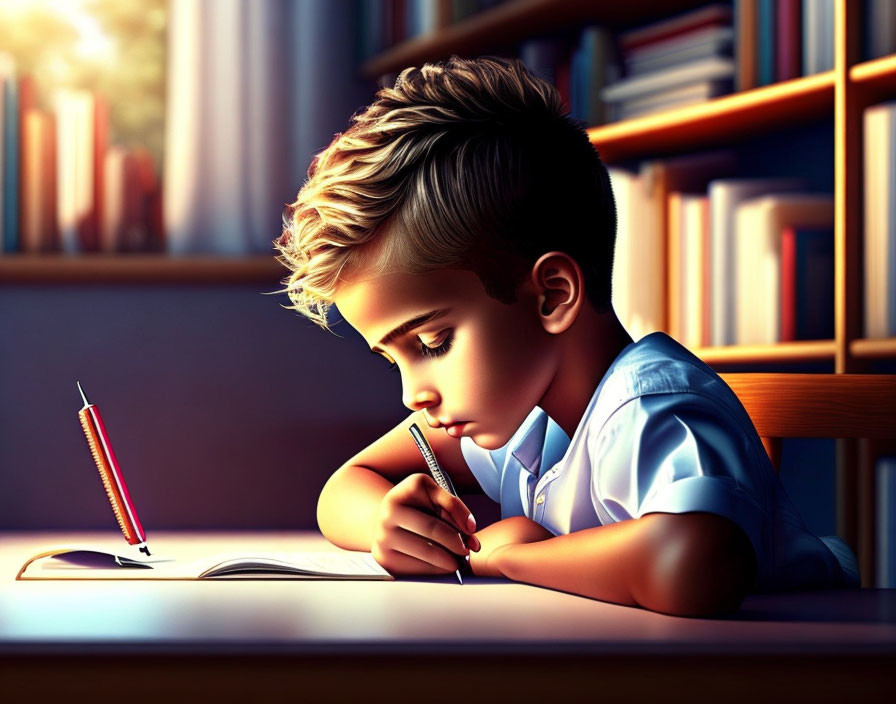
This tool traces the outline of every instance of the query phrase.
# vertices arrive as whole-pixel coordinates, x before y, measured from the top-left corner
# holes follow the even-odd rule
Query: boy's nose
[[[405,394],[403,401],[404,405],[413,411],[417,411],[437,405],[440,401],[438,394],[432,390],[418,390],[409,394]]]

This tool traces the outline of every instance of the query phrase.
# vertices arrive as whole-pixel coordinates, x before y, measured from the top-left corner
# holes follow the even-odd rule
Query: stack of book
[[[13,58],[0,54],[0,218],[3,252],[92,252],[153,251],[163,249],[161,190],[155,163],[146,149],[128,149],[108,144],[109,121],[107,103],[99,94],[65,88],[56,92],[52,110],[44,110],[39,104],[35,80],[29,75],[17,76]]]
[[[620,120],[664,110],[702,102],[731,91],[735,72],[733,55],[734,33],[731,24],[731,10],[728,5],[713,4],[640,28],[623,33],[617,38],[626,77],[609,85],[602,92],[602,98],[608,105],[610,120]]]
[[[690,348],[731,345],[772,344],[784,341],[826,339],[833,338],[834,278],[833,196],[805,192],[798,180],[719,178],[720,174],[736,172],[733,160],[723,153],[644,163],[637,174],[615,168],[610,170],[619,219],[613,278],[614,306],[621,320],[635,340],[653,330],[664,330]]]
[[[896,100],[867,108],[864,113],[864,274],[864,337],[869,338],[883,338],[896,337],[896,215],[894,211],[896,194]]]

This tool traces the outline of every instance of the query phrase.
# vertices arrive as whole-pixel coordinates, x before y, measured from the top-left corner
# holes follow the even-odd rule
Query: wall
[[[4,286],[0,291],[0,529],[103,528],[115,524],[76,416],[82,404],[75,383],[80,379],[90,400],[100,408],[145,528],[288,528],[313,526],[317,495],[330,472],[403,416],[399,377],[366,351],[362,340],[344,323],[335,327],[343,340],[280,308],[286,297],[260,295],[273,286],[120,286],[114,285]]]

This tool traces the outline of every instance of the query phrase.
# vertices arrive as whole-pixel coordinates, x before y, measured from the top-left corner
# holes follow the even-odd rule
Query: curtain
[[[312,156],[327,145],[335,133],[345,129],[353,112],[371,100],[374,87],[359,77],[355,0],[171,0],[169,22],[168,80],[164,182],[164,216],[169,250],[173,253],[211,253],[231,255],[272,252],[271,242],[280,234],[282,212],[300,188]]]

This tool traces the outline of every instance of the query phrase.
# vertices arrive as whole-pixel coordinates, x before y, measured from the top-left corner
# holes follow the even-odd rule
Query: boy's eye
[[[448,330],[440,332],[434,341],[427,343],[420,339],[421,353],[424,357],[440,357],[448,352],[453,341],[453,331]]]

